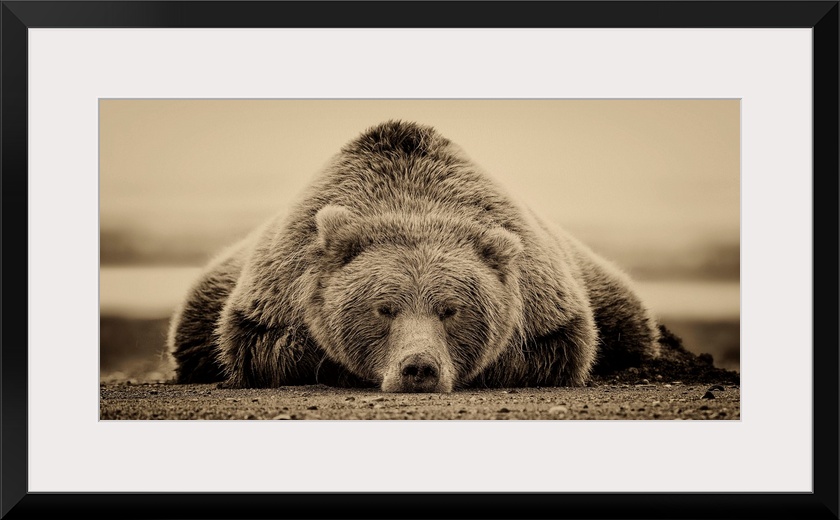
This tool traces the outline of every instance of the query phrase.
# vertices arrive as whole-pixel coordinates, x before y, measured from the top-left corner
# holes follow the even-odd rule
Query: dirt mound
[[[740,385],[740,373],[715,367],[712,355],[708,353],[697,355],[684,348],[682,339],[674,334],[664,326],[660,325],[660,336],[661,353],[660,357],[641,366],[628,368],[617,373],[593,377],[593,383],[598,384],[619,382],[626,383],[655,382],[672,382]]]

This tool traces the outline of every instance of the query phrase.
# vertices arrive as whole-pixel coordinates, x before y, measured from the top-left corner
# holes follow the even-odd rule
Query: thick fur
[[[316,179],[287,216],[277,216],[212,262],[172,319],[169,343],[179,383],[219,381],[229,387],[267,387],[318,382],[349,386],[372,385],[387,391],[405,388],[398,370],[405,359],[430,356],[440,373],[432,391],[474,386],[584,385],[592,373],[605,373],[635,365],[658,355],[658,329],[647,308],[634,293],[626,276],[561,229],[550,226],[503,191],[454,145],[431,128],[393,120],[370,129],[344,147]]]

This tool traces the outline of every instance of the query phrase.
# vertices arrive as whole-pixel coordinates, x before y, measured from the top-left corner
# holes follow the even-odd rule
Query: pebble
[[[504,407],[500,409],[497,411],[500,413],[508,413],[511,411],[507,408]]]
[[[314,405],[310,406],[309,407],[308,405],[307,410],[318,410],[318,407]]]
[[[646,385],[650,384],[650,381],[647,379],[642,379],[640,382],[641,384]]]
[[[346,396],[345,401],[355,401],[356,399],[357,398],[350,396],[352,397],[347,397]]]
[[[715,399],[715,395],[712,392],[708,391],[702,396],[702,399]]]
[[[386,400],[386,398],[382,396],[377,397],[373,398],[372,397],[371,401],[378,402],[382,402]]]
[[[563,414],[567,413],[568,410],[566,406],[554,406],[548,409],[549,413],[554,414]]]
[[[672,388],[672,385],[670,384],[664,384],[664,386],[663,384],[664,388]]]
[[[725,389],[723,386],[719,385],[715,385],[711,387],[706,391],[710,392],[718,390],[720,391],[724,391]]]
[[[699,407],[699,410],[708,410],[710,409],[707,405],[703,405]]]
[[[281,413],[273,417],[273,420],[289,420],[292,418],[290,414],[285,413]]]

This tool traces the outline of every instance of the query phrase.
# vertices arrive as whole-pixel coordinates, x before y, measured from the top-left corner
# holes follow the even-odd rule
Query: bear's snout
[[[381,389],[385,392],[408,392],[412,393],[427,392],[447,393],[453,391],[454,373],[451,359],[448,352],[443,326],[437,316],[408,314],[395,317],[391,328],[390,351],[383,374]]]
[[[404,392],[432,392],[439,391],[438,387],[440,380],[440,363],[428,354],[412,354],[405,358],[400,364],[399,391]]]

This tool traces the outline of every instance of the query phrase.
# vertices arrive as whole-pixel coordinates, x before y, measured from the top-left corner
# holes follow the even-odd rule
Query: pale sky
[[[136,227],[153,234],[198,233],[253,226],[294,202],[307,183],[341,146],[367,128],[388,119],[403,119],[430,125],[463,148],[471,158],[537,212],[569,228],[654,243],[713,239],[739,240],[740,104],[738,100],[225,100],[102,100],[100,104],[100,156],[101,222],[102,228]]]

